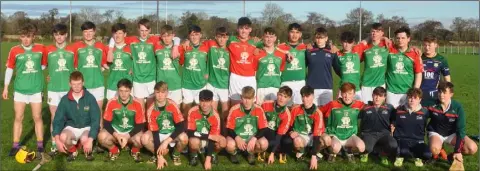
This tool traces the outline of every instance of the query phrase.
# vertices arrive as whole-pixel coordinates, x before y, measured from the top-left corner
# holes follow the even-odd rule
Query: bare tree
[[[270,25],[270,26],[279,18],[285,14],[283,10],[278,4],[272,3],[267,3],[261,13],[262,14],[262,18],[263,24],[268,25],[266,26]]]

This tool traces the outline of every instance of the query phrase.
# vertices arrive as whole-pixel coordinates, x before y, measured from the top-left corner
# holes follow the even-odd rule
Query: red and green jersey
[[[106,64],[106,53],[108,50],[106,46],[100,42],[96,42],[92,45],[88,45],[82,41],[78,41],[72,45],[77,59],[78,63],[77,69],[82,73],[85,79],[84,86],[89,89],[98,88],[104,86],[104,76],[101,69],[104,64]]]
[[[243,139],[246,140],[255,135],[257,132],[259,130],[267,127],[267,120],[265,116],[264,112],[261,107],[257,105],[253,105],[251,109],[247,112],[244,108],[242,104],[237,104],[231,108],[227,120],[226,127],[235,131],[235,133]],[[231,137],[234,138],[236,137]]]
[[[30,49],[26,49],[20,45],[15,46],[11,48],[6,65],[7,68],[16,69],[14,85],[14,91],[20,93],[29,95],[32,94],[39,93],[43,90],[44,84],[44,80],[42,68],[42,65],[46,65],[45,62],[46,55],[45,50],[43,45],[39,44],[32,44]]]
[[[302,105],[292,108],[291,115],[291,119],[290,123],[292,130],[300,134],[307,135],[319,136],[323,134],[325,131],[324,120],[322,114],[318,108],[313,104],[312,108],[314,108],[310,114],[307,109],[305,109],[304,105]]]
[[[255,55],[256,61],[255,59],[256,67],[256,71],[257,88],[263,88],[274,87],[279,88],[281,83],[281,73],[284,69],[286,61],[286,55],[280,51],[276,50],[272,53],[269,53],[264,50],[262,50],[256,57]]]
[[[285,43],[282,43],[277,47],[283,50],[289,51],[289,53],[293,56],[292,60],[286,63],[286,65],[285,69],[282,73],[282,74],[281,78],[282,82],[291,81],[304,81],[306,78],[306,64],[305,59],[306,49],[306,45],[302,43],[295,46],[290,45]]]
[[[132,72],[133,62],[130,47],[126,45],[120,48],[116,47],[114,47],[114,48],[112,65],[111,63],[110,68],[110,75],[108,76],[107,85],[107,89],[115,91],[117,90],[117,85],[120,80],[125,78],[131,81],[132,77],[131,72]]]
[[[69,81],[70,74],[74,71],[74,67],[77,63],[77,59],[75,57],[73,48],[71,46],[67,46],[63,48],[58,48],[54,45],[50,45],[45,48],[45,53],[47,54],[47,58],[45,58],[48,69],[48,74],[50,78],[47,87],[48,91],[57,92],[66,92],[70,90]]]
[[[197,132],[201,134],[218,135],[220,135],[220,119],[218,113],[214,110],[212,109],[210,113],[206,114],[202,113],[202,112],[199,106],[194,106],[188,113],[188,120],[187,129],[190,130]]]
[[[208,56],[207,54],[208,61],[207,63],[209,72],[208,83],[212,85],[213,87],[221,89],[228,89],[229,84],[230,66],[230,54],[228,50],[229,49],[219,47],[217,43],[213,40],[209,40],[204,43],[209,47],[208,50]]]
[[[107,104],[103,118],[107,121],[111,122],[111,124],[114,130],[119,133],[128,133],[133,130],[134,126],[136,125],[145,123],[144,111],[141,103],[130,96],[129,102],[125,105],[121,102],[120,98],[109,100]]]
[[[197,90],[202,88],[206,85],[207,81],[204,76],[208,74],[207,67],[207,50],[208,52],[207,46],[201,45],[195,48],[192,44],[187,50],[182,47],[179,48],[180,55],[180,64],[183,65],[182,70],[182,88],[190,89],[193,90]]]
[[[346,105],[343,103],[341,98],[337,99],[339,100],[334,100],[323,106],[320,109],[324,115],[327,120],[326,123],[326,132],[331,135],[335,135],[337,137],[341,140],[345,140],[349,138],[353,135],[357,134],[358,130],[358,116],[360,111],[363,107],[364,103],[360,101],[353,101],[350,105]]]
[[[159,131],[159,133],[164,134],[168,134],[174,132],[175,128],[175,124],[176,124],[185,120],[184,119],[177,105],[172,100],[168,99],[168,100],[164,109],[165,110],[160,110],[160,108],[156,102],[155,102],[148,108],[147,113],[148,123],[148,127],[150,131]]]
[[[354,47],[359,49],[361,60],[364,61],[364,71],[362,79],[362,86],[370,87],[374,87],[381,86],[385,84],[385,74],[387,67],[387,59],[389,52],[388,48],[386,46],[384,41],[382,41],[377,45],[370,43],[367,45],[359,44]]]
[[[290,115],[291,115],[289,110],[286,106],[280,107],[277,106],[275,101],[265,101],[261,106],[264,111],[267,121],[268,126],[271,130],[276,131],[278,135],[282,135],[286,134],[289,129],[290,123]]]
[[[248,77],[249,76],[255,76],[255,74],[254,55],[253,55],[256,48],[256,47],[255,43],[252,38],[247,41],[243,42],[235,36],[230,36],[228,41],[227,42],[227,46],[230,53],[230,71],[235,74]]]
[[[390,53],[388,57],[387,68],[386,80],[387,90],[392,93],[399,94],[405,94],[409,88],[413,87],[414,80],[415,76],[415,73],[423,73],[423,66],[420,55],[411,49],[409,48],[404,52],[399,52],[396,48],[391,48]]]
[[[334,68],[336,72],[340,77],[340,86],[344,83],[349,82],[354,84],[356,88],[356,92],[360,90],[360,58],[357,52],[351,52],[345,53],[341,52],[337,52],[337,56],[334,63]]]
[[[180,74],[180,64],[179,62],[180,58],[178,58],[172,59],[171,54],[171,48],[173,47],[167,47],[161,43],[157,43],[156,45],[155,43],[155,52],[157,64],[156,67],[157,65],[156,73],[157,71],[156,82],[165,81],[168,85],[169,90],[177,90],[181,89],[182,85],[181,83],[182,81]]]
[[[125,41],[130,47],[132,53],[133,61],[133,81],[139,83],[146,83],[150,82],[155,81],[156,77],[156,64],[154,51],[154,47],[159,41],[159,36],[153,36],[149,37],[145,40],[141,40],[138,36],[130,36],[125,39]]]

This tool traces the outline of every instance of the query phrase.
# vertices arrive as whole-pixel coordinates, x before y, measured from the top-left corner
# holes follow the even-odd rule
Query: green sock
[[[180,154],[180,152],[179,152],[175,150],[174,149],[173,155],[175,156],[179,156]]]
[[[192,151],[191,156],[192,157],[198,157],[198,153],[193,153]]]

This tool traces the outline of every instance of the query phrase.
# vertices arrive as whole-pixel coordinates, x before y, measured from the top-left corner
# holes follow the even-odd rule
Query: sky
[[[479,1],[384,1],[344,1],[245,1],[246,14],[255,17],[260,17],[265,4],[270,2],[278,4],[286,13],[290,13],[297,19],[302,21],[306,20],[307,12],[317,12],[322,14],[339,23],[346,18],[346,14],[351,10],[360,6],[365,9],[371,11],[375,16],[382,14],[389,19],[392,16],[403,16],[410,25],[413,26],[429,19],[441,21],[446,28],[450,26],[454,17],[471,18],[479,19]],[[243,16],[243,1],[160,1],[159,10],[160,16],[165,17],[165,9],[168,5],[168,14],[172,14],[178,17],[184,12],[189,10],[193,12],[204,12],[211,16],[215,15],[220,17],[233,18],[238,18]],[[156,13],[156,1],[72,1],[72,8],[73,12],[77,12],[84,7],[92,7],[97,8],[102,12],[109,9],[122,10],[126,18],[135,18],[144,14]],[[10,15],[17,11],[23,10],[31,17],[38,17],[42,14],[53,8],[58,8],[61,16],[68,16],[70,8],[70,1],[1,1],[1,6],[0,10],[5,14]]]

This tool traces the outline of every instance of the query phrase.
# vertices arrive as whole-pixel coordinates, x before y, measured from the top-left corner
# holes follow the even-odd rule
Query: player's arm
[[[210,124],[211,126],[208,139],[208,144],[206,152],[206,156],[211,156],[214,150],[214,148],[216,141],[213,139],[216,139],[212,136],[220,136],[220,119],[218,113],[215,112],[214,115],[214,119],[211,120]]]
[[[257,121],[258,130],[255,136],[258,139],[264,136],[265,133],[267,128],[267,120],[264,112],[262,108],[258,106],[253,106],[253,109],[259,109],[257,115],[258,118]]]
[[[335,73],[341,78],[342,76],[341,70],[340,68],[340,64],[339,57],[338,55],[334,55],[333,57],[333,61],[332,66],[334,70]]]
[[[277,150],[280,144],[280,142],[283,136],[288,132],[290,123],[290,116],[291,116],[290,112],[287,107],[284,112],[279,115],[280,119],[280,123],[276,133],[275,139],[273,143],[272,142],[273,146],[269,146],[267,149],[267,153],[275,153]]]
[[[112,105],[113,101],[111,100],[107,103],[105,111],[103,115],[103,127],[106,131],[112,135],[113,135],[115,131],[114,130],[111,123],[113,118],[113,113]]]
[[[444,80],[447,82],[451,82],[450,72],[448,63],[446,59],[445,58],[442,62],[443,66],[441,69],[442,75],[444,76]]]
[[[172,58],[174,59],[180,56],[180,53],[178,48],[180,45],[181,39],[178,37],[174,37],[173,40],[173,45],[171,50]]]
[[[175,139],[176,139],[177,136],[184,132],[185,132],[185,122],[183,117],[181,113],[178,108],[178,107],[175,106],[175,110],[171,113],[173,113],[173,119],[175,124],[174,125],[175,128],[174,133],[173,131],[168,139],[167,137],[168,143],[169,143]]]
[[[132,137],[136,135],[138,133],[142,131],[145,126],[145,118],[144,113],[145,113],[143,108],[141,104],[140,103],[136,103],[137,105],[135,107],[135,122],[134,127],[129,133],[130,137]]]
[[[112,62],[113,60],[113,54],[115,43],[114,39],[113,38],[112,36],[109,41],[107,55],[107,60],[108,62]]]
[[[458,110],[458,118],[456,124],[456,141],[454,149],[454,153],[461,153],[462,151],[462,146],[464,145],[465,141],[464,139],[466,134],[465,130],[466,126],[466,120],[464,111],[462,106],[460,106]]]
[[[90,101],[89,107],[90,107],[89,113],[91,122],[90,129],[88,137],[93,139],[94,140],[96,139],[99,132],[101,112],[96,100],[92,97]]]
[[[42,64],[42,70],[46,69],[48,62],[48,51],[46,46],[43,46],[42,55],[41,66]]]
[[[416,88],[420,88],[422,80],[423,64],[421,59],[419,55],[417,54],[416,53],[413,60],[414,64],[414,71],[415,75],[414,86]]]
[[[313,138],[313,147],[310,152],[313,158],[319,152],[320,146],[320,136],[324,133],[325,129],[323,119],[322,113],[320,110],[316,110],[314,114],[314,120]]]
[[[59,136],[63,129],[66,121],[65,114],[68,111],[66,103],[66,99],[65,101],[63,97],[60,101],[56,111],[55,114],[54,118],[52,122],[52,137],[54,137]]]
[[[107,46],[106,46],[103,44],[101,44],[102,53],[101,64],[104,67],[102,68],[109,69],[108,65],[107,64],[107,55],[108,51],[107,53],[108,49]],[[111,56],[113,57],[113,55]],[[113,58],[111,59],[113,60]]]
[[[14,48],[12,48],[9,53],[8,59],[7,59],[5,75],[4,84],[4,88],[2,96],[3,96],[3,99],[8,99],[8,87],[10,83],[11,79],[13,75],[13,69],[15,68],[16,58],[17,53]]]
[[[235,129],[234,131],[236,125],[235,124],[235,118],[236,120],[235,111],[235,106],[233,106],[230,110],[228,116],[227,115],[227,120],[226,124],[227,132],[228,136],[229,136],[234,139],[238,136],[235,131]]]

